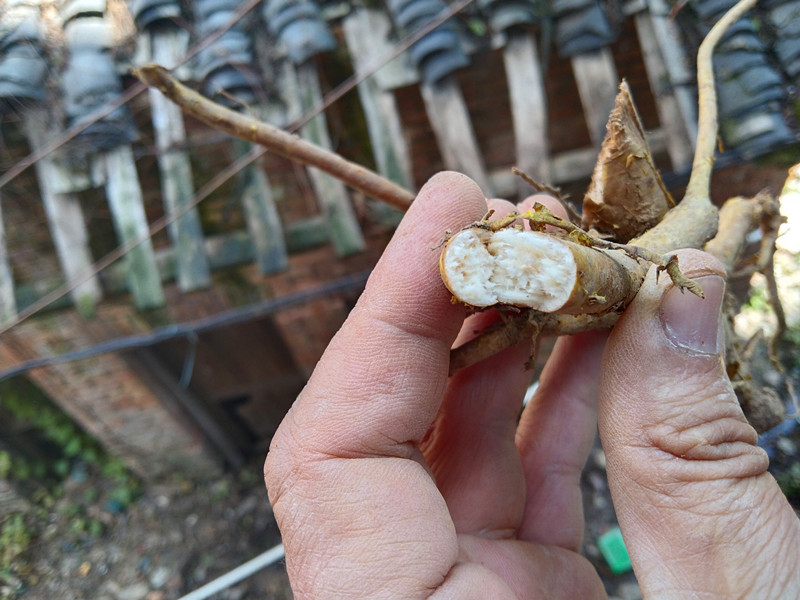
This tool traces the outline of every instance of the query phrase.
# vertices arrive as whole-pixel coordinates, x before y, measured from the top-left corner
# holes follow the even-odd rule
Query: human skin
[[[494,317],[485,313],[467,318],[464,307],[452,303],[438,275],[438,252],[432,250],[445,232],[482,218],[488,206],[479,188],[465,176],[444,172],[425,184],[375,269],[358,304],[330,344],[310,380],[274,436],[265,465],[265,481],[285,545],[287,569],[296,599],[368,598],[505,599],[606,598],[602,583],[589,562],[579,554],[584,527],[579,480],[599,422],[615,507],[645,598],[800,598],[800,523],[767,469],[767,459],[740,410],[723,369],[717,326],[723,277],[719,263],[699,251],[680,252],[681,268],[706,286],[706,301],[679,295],[665,276],[657,283],[652,273],[611,334],[592,332],[559,340],[542,374],[535,397],[519,417],[521,401],[532,375],[522,369],[530,349],[526,345],[510,348],[447,379],[449,350]],[[512,205],[491,202],[502,214]]]

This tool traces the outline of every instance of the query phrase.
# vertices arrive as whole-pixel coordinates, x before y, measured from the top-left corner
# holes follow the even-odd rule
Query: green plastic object
[[[597,543],[601,553],[608,564],[613,574],[617,575],[625,573],[631,570],[631,562],[619,526],[614,526],[599,537]]]

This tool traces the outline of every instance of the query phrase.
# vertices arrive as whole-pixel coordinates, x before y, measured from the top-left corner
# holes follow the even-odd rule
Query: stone
[[[117,594],[117,600],[145,600],[150,590],[148,585],[143,582],[138,582],[121,589]]]
[[[781,436],[776,440],[775,444],[778,449],[785,454],[789,456],[796,456],[798,449],[797,444],[790,437]]]
[[[157,589],[163,587],[169,580],[172,575],[172,571],[168,568],[164,566],[155,567],[149,577],[151,587]]]

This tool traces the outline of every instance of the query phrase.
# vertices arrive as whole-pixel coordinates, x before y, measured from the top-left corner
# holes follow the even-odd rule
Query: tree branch
[[[158,65],[147,65],[134,70],[134,74],[145,84],[156,88],[184,111],[212,127],[247,141],[265,146],[268,150],[299,163],[318,168],[368,196],[384,202],[401,210],[407,210],[414,198],[413,193],[366,168],[278,128],[215,103],[178,82],[167,69]]]

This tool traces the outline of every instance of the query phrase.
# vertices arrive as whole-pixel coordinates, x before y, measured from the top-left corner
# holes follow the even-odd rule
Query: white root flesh
[[[544,312],[555,312],[562,308],[570,297],[575,286],[578,271],[576,262],[567,246],[547,235],[511,228],[492,232],[478,228],[462,230],[450,239],[442,255],[440,266],[445,284],[458,301],[477,307],[486,307],[501,304],[532,308]]]

